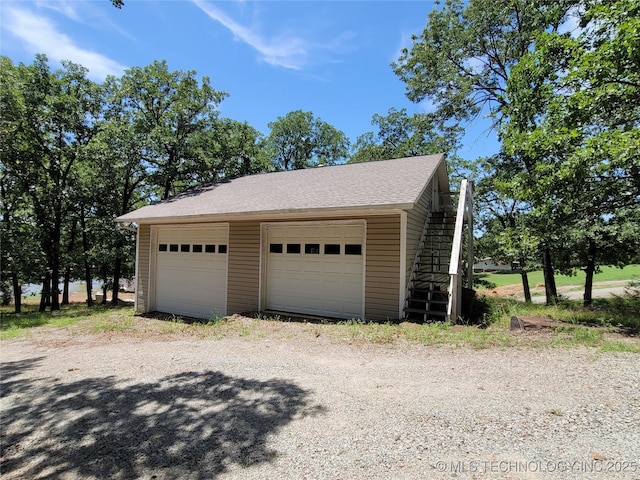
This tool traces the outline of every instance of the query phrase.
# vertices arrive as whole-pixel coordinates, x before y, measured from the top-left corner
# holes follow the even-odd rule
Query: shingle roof
[[[442,154],[379,161],[246,176],[180,195],[174,198],[138,209],[115,219],[121,222],[144,221],[190,217],[294,212],[304,212],[312,210],[367,208],[371,207],[410,208],[417,200],[425,187],[445,158]]]

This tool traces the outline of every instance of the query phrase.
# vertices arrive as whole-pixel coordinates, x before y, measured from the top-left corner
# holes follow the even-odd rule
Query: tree
[[[40,246],[38,242],[38,229],[30,214],[31,210],[30,199],[24,192],[22,187],[14,176],[13,178],[3,166],[0,170],[0,202],[2,206],[0,230],[0,240],[2,247],[0,251],[2,268],[0,281],[10,283],[13,291],[14,309],[16,313],[21,313],[21,306],[22,284],[36,282],[40,280],[43,267],[46,263],[46,259],[40,252]],[[7,149],[2,148],[2,158],[7,154]],[[4,141],[3,147],[7,146]]]
[[[447,0],[441,8],[436,8],[429,14],[426,26],[421,36],[414,36],[412,48],[404,50],[394,66],[395,72],[407,84],[407,97],[415,102],[427,101],[433,108],[432,116],[435,124],[442,132],[451,129],[462,132],[466,123],[484,113],[493,120],[493,127],[499,127],[510,118],[512,112],[507,87],[512,68],[532,49],[539,32],[557,32],[578,0],[568,0],[531,2],[524,0],[471,0],[467,3],[460,0]],[[550,301],[558,295],[553,286],[552,266],[548,261],[544,263],[548,281]],[[542,243],[542,248],[545,253],[545,258],[549,259],[550,245]]]
[[[577,266],[586,269],[584,304],[590,305],[593,276],[598,266],[597,256],[611,264],[621,264],[638,254],[638,230],[632,226],[638,217],[640,198],[640,62],[637,53],[640,48],[640,8],[635,1],[584,1],[584,8],[580,10],[581,32],[577,35],[554,32],[540,32],[534,47],[512,70],[507,90],[510,99],[509,120],[503,127],[504,148],[523,163],[522,173],[513,177],[512,185],[518,185],[521,197],[531,201],[537,216],[553,223],[554,233],[563,237],[572,246],[567,250],[575,254],[565,256],[564,268],[570,271]],[[624,234],[625,242],[616,242],[623,232],[636,231],[635,240]]]
[[[278,117],[276,121],[269,123],[270,132],[266,141],[267,154],[276,170],[291,170],[307,168],[322,165],[332,165],[346,160],[348,155],[349,141],[344,133],[319,118],[315,118],[311,112],[305,112],[298,110],[289,113],[283,117]]]
[[[47,260],[47,271],[43,272],[44,279],[42,309],[50,303],[52,311],[60,308],[58,283],[61,275],[62,232],[70,210],[69,189],[75,166],[80,153],[94,134],[97,117],[102,105],[101,91],[97,85],[86,78],[87,69],[69,62],[63,62],[62,69],[52,72],[49,67],[45,56],[39,54],[31,67],[21,64],[14,68],[10,67],[11,61],[3,60],[13,78],[12,99],[10,104],[19,107],[8,109],[9,117],[3,117],[3,126],[8,134],[3,136],[3,144],[8,143],[9,154],[3,158],[3,163],[9,175],[14,178],[21,191],[29,197],[34,219],[37,223],[40,243]]]
[[[352,163],[438,153],[451,151],[457,149],[456,134],[452,131],[445,135],[439,134],[433,124],[429,115],[421,114],[408,115],[406,109],[397,110],[391,107],[386,116],[374,114],[372,118],[372,124],[378,127],[377,133],[367,132],[358,138],[354,147],[354,152],[348,162]]]
[[[414,102],[428,101],[434,108],[433,116],[441,125],[450,124],[459,126],[476,117],[486,109],[497,125],[504,119],[504,107],[508,105],[506,86],[512,68],[531,48],[538,33],[544,31],[557,31],[562,24],[569,9],[578,0],[568,0],[531,2],[526,0],[473,0],[466,2],[459,0],[446,0],[442,8],[436,8],[429,14],[427,24],[421,36],[414,36],[412,49],[403,49],[401,56],[393,66],[396,73],[407,84],[407,97]]]
[[[211,129],[202,133],[194,143],[196,155],[206,161],[206,167],[198,180],[202,183],[209,183],[267,171],[272,168],[266,156],[264,148],[265,139],[261,133],[246,122],[239,122],[229,118],[216,119]]]
[[[113,100],[133,115],[132,126],[136,134],[144,135],[148,139],[141,152],[141,159],[150,174],[149,181],[159,187],[158,198],[165,199],[201,182],[202,175],[208,178],[208,165],[204,158],[197,155],[195,146],[199,136],[212,128],[218,113],[217,106],[228,94],[211,88],[209,77],[203,77],[199,83],[194,71],[170,71],[165,61],[155,61],[145,68],[135,67],[128,69],[120,80],[110,79],[117,84],[120,98]]]
[[[538,265],[535,257],[539,247],[539,241],[534,232],[529,205],[514,198],[514,194],[505,188],[505,184],[509,184],[511,172],[506,168],[509,162],[503,162],[499,154],[481,161],[484,171],[476,185],[474,193],[477,212],[475,219],[477,227],[484,230],[483,235],[476,245],[476,249],[495,259],[517,264],[521,277],[525,301],[531,303],[531,297],[528,273],[532,267]]]

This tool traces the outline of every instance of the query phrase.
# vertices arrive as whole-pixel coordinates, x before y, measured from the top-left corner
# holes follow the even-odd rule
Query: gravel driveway
[[[76,479],[80,478],[147,479],[318,479],[543,478],[640,479],[640,354],[599,354],[589,349],[473,349],[403,345],[350,344],[323,338],[282,337],[203,339],[175,336],[168,340],[120,335],[66,335],[48,340],[7,340],[1,344],[2,479]]]

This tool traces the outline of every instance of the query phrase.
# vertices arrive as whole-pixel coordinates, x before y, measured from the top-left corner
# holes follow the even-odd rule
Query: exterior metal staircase
[[[448,315],[447,308],[449,301],[450,276],[449,271],[455,225],[455,216],[454,212],[441,211],[437,212],[431,212],[423,230],[410,276],[405,297],[404,315],[406,319],[425,322],[430,321],[446,321]]]

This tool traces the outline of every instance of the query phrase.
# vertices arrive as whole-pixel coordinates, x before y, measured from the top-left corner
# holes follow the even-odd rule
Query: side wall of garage
[[[151,240],[151,226],[146,224],[142,224],[138,226],[137,239],[136,268],[136,279],[137,281],[135,299],[135,313],[144,313],[148,311],[149,291],[150,246]]]
[[[229,226],[228,278],[227,299],[227,314],[255,311],[259,309],[260,250],[260,222],[256,221],[232,222]]]

